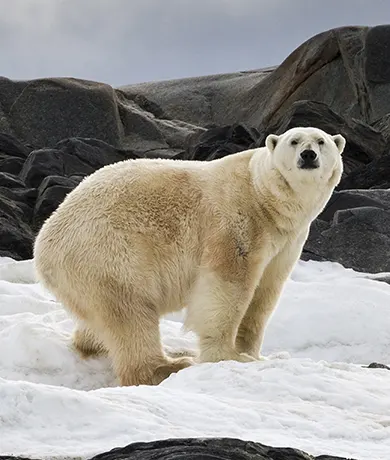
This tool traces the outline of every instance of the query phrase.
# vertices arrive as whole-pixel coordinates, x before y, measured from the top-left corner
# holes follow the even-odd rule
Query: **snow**
[[[232,362],[197,365],[175,374],[158,386],[118,387],[107,358],[82,360],[69,347],[73,321],[55,300],[35,282],[31,261],[16,262],[7,258],[0,258],[0,455],[22,455],[45,459],[89,458],[97,453],[138,441],[147,441],[171,437],[236,437],[276,446],[291,446],[307,451],[313,455],[328,454],[355,458],[359,460],[388,460],[390,456],[390,372],[385,369],[369,369],[363,366],[375,361],[390,364],[390,285],[370,280],[335,263],[299,262],[286,286],[278,307],[267,328],[263,351],[269,360],[247,364]],[[167,349],[196,349],[195,335],[182,333],[182,313],[164,318],[161,325],[164,343]]]

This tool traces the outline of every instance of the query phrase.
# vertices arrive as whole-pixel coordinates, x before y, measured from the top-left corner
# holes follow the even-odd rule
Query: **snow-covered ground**
[[[272,445],[297,447],[315,455],[328,453],[364,460],[390,460],[390,371],[383,369],[368,369],[362,366],[374,361],[386,364],[390,363],[390,285],[365,279],[352,271],[331,263],[299,262],[286,286],[278,308],[267,329],[263,351],[270,359],[264,362],[246,364],[231,362],[197,365],[173,375],[157,387],[117,387],[107,359],[83,361],[68,348],[73,322],[55,301],[34,282],[31,261],[17,262],[3,257],[0,261],[0,454],[19,454],[47,459],[82,458],[136,441],[145,441],[171,437],[237,437]],[[175,315],[163,320],[161,327],[166,347],[174,349],[196,348],[194,335],[181,333],[181,315]]]

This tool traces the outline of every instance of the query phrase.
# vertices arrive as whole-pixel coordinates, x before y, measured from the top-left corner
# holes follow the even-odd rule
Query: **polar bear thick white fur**
[[[171,357],[164,353],[160,337],[159,322],[161,316],[186,307],[185,326],[199,337],[198,362],[217,362],[222,360],[253,361],[261,359],[259,354],[266,324],[277,303],[285,282],[300,256],[311,223],[322,210],[340,180],[343,168],[341,156],[346,140],[340,135],[331,135],[319,129],[297,127],[279,135],[268,135],[264,147],[245,151],[208,162],[150,159],[125,160],[102,168],[83,180],[65,199],[43,225],[34,244],[35,269],[39,279],[77,320],[72,343],[84,357],[108,352],[120,385],[158,384],[172,373],[194,364],[191,356]]]

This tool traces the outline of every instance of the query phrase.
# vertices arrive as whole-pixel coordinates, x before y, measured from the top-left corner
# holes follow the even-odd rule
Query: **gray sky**
[[[140,82],[254,69],[278,64],[305,40],[318,33],[331,28],[346,25],[373,25],[390,23],[390,0],[0,0],[0,75],[17,79],[25,79],[49,76],[70,76],[106,82],[115,86]]]

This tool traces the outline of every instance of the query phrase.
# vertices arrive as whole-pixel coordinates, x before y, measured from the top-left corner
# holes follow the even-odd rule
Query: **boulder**
[[[105,453],[99,454],[89,460],[206,460],[354,460],[343,457],[338,457],[326,455],[322,455],[315,457],[297,449],[280,447],[273,447],[258,443],[232,438],[189,438],[187,439],[171,439],[142,443],[142,442],[131,444],[122,448],[117,448]]]
[[[390,190],[377,190],[375,194],[370,190],[335,192],[322,214],[312,224],[307,242],[303,248],[302,260],[334,261],[354,270],[371,273],[390,272]]]

